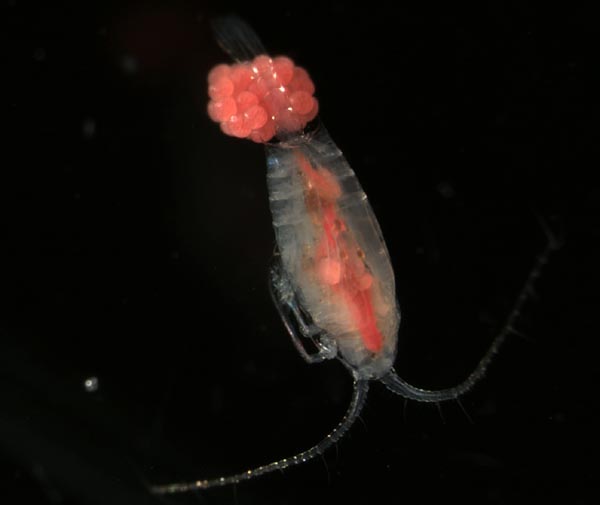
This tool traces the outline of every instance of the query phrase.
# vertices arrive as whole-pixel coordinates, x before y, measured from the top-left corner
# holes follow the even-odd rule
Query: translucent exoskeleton
[[[504,326],[471,374],[459,385],[441,390],[426,390],[411,385],[398,376],[393,368],[400,318],[390,257],[376,218],[354,172],[321,123],[307,131],[304,126],[317,116],[318,105],[313,96],[314,88],[307,73],[286,57],[270,58],[256,35],[241,19],[230,17],[215,21],[214,28],[220,45],[238,62],[232,66],[218,65],[209,76],[209,116],[220,124],[224,133],[264,144],[266,149],[268,191],[278,251],[275,256],[270,274],[272,297],[297,350],[309,364],[336,358],[344,364],[354,378],[354,392],[349,408],[338,426],[314,446],[294,456],[229,476],[152,487],[153,492],[163,494],[233,484],[310,460],[336,443],[351,427],[364,405],[371,380],[379,381],[392,391],[408,399],[423,402],[439,402],[457,399],[472,388],[484,375],[494,355],[510,333],[533,285],[548,257],[559,245],[548,231],[548,245],[537,258]]]

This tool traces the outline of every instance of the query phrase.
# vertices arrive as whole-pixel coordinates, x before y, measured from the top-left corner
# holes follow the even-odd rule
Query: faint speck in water
[[[448,199],[452,198],[456,196],[456,193],[454,189],[450,183],[446,181],[442,181],[438,184],[437,189],[441,196],[447,199]]]
[[[82,124],[82,133],[84,138],[89,139],[93,138],[95,136],[96,132],[96,125],[95,121],[91,118],[85,118]]]
[[[33,56],[34,60],[40,62],[45,60],[46,58],[46,50],[43,48],[39,47],[34,50]]]
[[[99,381],[97,377],[93,376],[94,377],[89,377],[84,380],[84,387],[85,391],[89,393],[93,393],[97,391],[99,388]]]
[[[120,64],[123,71],[127,74],[133,74],[137,72],[138,68],[138,61],[132,55],[125,54],[121,59]]]

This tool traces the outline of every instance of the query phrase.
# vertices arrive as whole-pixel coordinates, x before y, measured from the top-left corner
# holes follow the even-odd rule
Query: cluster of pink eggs
[[[231,65],[221,64],[212,69],[208,77],[210,101],[208,105],[208,113],[212,120],[219,123],[223,132],[229,135],[241,138],[247,138],[260,143],[266,142],[279,133],[288,133],[302,130],[318,113],[318,102],[313,96],[315,87],[307,72],[302,68],[295,65],[291,59],[282,56],[273,58],[266,55],[259,55],[251,61],[238,63]]]

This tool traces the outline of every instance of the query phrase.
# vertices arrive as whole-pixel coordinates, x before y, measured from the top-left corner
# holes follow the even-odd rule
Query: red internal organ
[[[223,132],[234,137],[247,138],[259,143],[267,142],[278,133],[289,133],[302,130],[318,113],[318,102],[313,96],[315,87],[307,72],[302,68],[295,65],[291,59],[282,56],[273,58],[266,55],[259,55],[252,61],[238,63],[231,65],[219,64],[210,71],[208,78],[210,101],[208,105],[208,114],[214,121],[219,123]]]
[[[341,195],[341,190],[335,178],[326,169],[315,170],[307,159],[298,154],[299,165],[305,177],[310,208],[310,199],[319,200],[312,213],[314,219],[323,232],[315,251],[315,271],[320,282],[328,287],[341,299],[360,335],[364,346],[370,351],[376,353],[383,348],[383,337],[378,327],[373,302],[373,278],[366,266],[361,251],[338,212],[336,202]]]

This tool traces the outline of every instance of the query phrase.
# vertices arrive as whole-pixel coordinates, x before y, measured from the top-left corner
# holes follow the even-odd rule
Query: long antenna
[[[530,298],[535,282],[540,275],[552,252],[560,248],[562,244],[557,238],[553,236],[547,225],[540,216],[538,216],[548,240],[547,244],[543,251],[538,255],[530,272],[501,331],[496,337],[471,374],[462,382],[454,387],[437,390],[428,390],[419,388],[410,384],[396,374],[393,368],[384,376],[380,380],[389,390],[408,399],[423,402],[437,402],[457,399],[470,390],[483,378],[489,365],[508,335],[520,333],[515,329],[515,324],[526,301]]]
[[[157,485],[150,488],[152,493],[162,495],[179,493],[235,484],[273,472],[301,464],[321,455],[342,438],[352,426],[358,417],[365,403],[369,387],[369,380],[355,380],[352,399],[346,413],[338,425],[324,438],[314,446],[289,458],[286,458],[232,475],[184,483],[179,483],[164,485]]]

